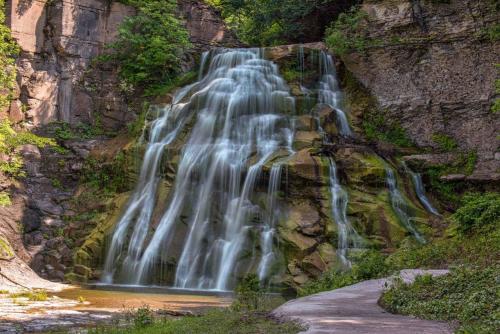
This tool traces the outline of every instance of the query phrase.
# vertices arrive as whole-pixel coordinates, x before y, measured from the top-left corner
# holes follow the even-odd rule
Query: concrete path
[[[381,295],[385,285],[391,279],[376,279],[362,282],[354,285],[293,300],[286,303],[273,311],[273,315],[281,319],[294,320],[304,325],[308,329],[302,333],[313,334],[324,334],[328,333],[337,334],[437,334],[453,332],[447,324],[442,322],[423,320],[389,313],[380,307],[377,302]],[[413,281],[416,276],[424,274],[431,274],[437,276],[447,274],[446,270],[403,270],[399,275],[407,282]]]

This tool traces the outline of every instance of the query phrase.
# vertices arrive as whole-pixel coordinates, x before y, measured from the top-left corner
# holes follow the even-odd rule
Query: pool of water
[[[87,287],[80,287],[70,288],[61,292],[54,293],[54,295],[61,298],[74,300],[83,299],[86,303],[82,303],[74,308],[78,310],[104,310],[113,311],[137,308],[147,305],[153,309],[163,309],[180,312],[185,311],[197,312],[208,308],[229,306],[232,301],[231,295],[226,293],[216,293],[201,291],[196,291],[174,290],[162,288],[128,287],[122,286],[91,286]]]

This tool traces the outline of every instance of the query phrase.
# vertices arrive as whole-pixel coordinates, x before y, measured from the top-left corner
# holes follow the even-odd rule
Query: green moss
[[[14,250],[12,248],[9,242],[5,237],[1,236],[0,237],[0,259],[10,259],[15,256]]]
[[[432,136],[432,140],[439,146],[439,148],[446,152],[455,151],[458,147],[458,143],[451,137],[447,135],[440,133],[436,133]]]
[[[10,195],[6,192],[2,191],[1,193],[0,191],[0,207],[4,207],[9,206],[12,204],[10,197]]]

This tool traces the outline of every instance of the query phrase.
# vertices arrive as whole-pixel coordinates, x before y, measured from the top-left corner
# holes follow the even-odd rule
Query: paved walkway
[[[424,320],[388,313],[377,304],[386,283],[390,279],[378,279],[363,282],[336,290],[321,293],[290,301],[273,311],[273,315],[281,319],[294,320],[303,324],[308,330],[302,333],[312,334],[430,334],[453,333],[447,323]],[[406,282],[413,281],[415,277],[426,273],[438,276],[448,273],[443,270],[404,270],[399,274]]]

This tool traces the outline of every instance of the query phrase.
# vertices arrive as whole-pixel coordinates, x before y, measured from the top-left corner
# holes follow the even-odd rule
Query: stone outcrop
[[[205,51],[215,46],[221,46],[236,47],[242,45],[231,31],[228,30],[219,13],[212,7],[202,1],[196,0],[180,0],[178,2],[180,14],[185,18],[186,26],[190,33],[190,38],[197,51]]]
[[[8,0],[6,4],[8,24],[22,51],[17,61],[18,77],[17,100],[11,105],[9,116],[14,123],[24,121],[35,127],[42,126],[54,121],[62,121],[74,124],[81,123],[98,123],[104,128],[110,130],[118,130],[135,117],[134,112],[127,105],[126,99],[120,91],[116,70],[111,66],[101,65],[91,68],[92,60],[103,52],[107,44],[113,41],[118,32],[118,28],[125,17],[135,14],[136,9],[116,1],[102,0],[54,0]],[[196,52],[204,51],[212,47],[225,45],[234,46],[240,45],[235,37],[228,30],[217,12],[202,1],[179,1],[179,13],[184,18]]]
[[[484,175],[498,173],[500,162],[494,155],[499,149],[500,141],[496,140],[500,126],[500,117],[489,110],[495,97],[495,79],[499,77],[494,65],[499,62],[500,43],[484,36],[484,32],[500,20],[498,11],[492,8],[493,1],[453,0],[448,3],[441,3],[430,1],[398,1],[365,1],[361,9],[368,14],[364,29],[368,35],[366,42],[377,41],[379,45],[369,47],[363,52],[351,52],[341,57],[348,69],[375,97],[388,118],[399,122],[418,146],[438,148],[432,137],[437,134],[449,136],[454,139],[462,150],[477,151],[479,159],[475,174]]]
[[[101,0],[87,0],[83,1],[69,0],[52,1],[42,0],[7,0],[8,20],[13,35],[23,51],[17,61],[18,75],[18,100],[11,105],[10,118],[15,121],[25,121],[36,127],[55,121],[63,121],[75,124],[79,122],[89,123],[95,121],[97,111],[101,111],[104,125],[111,129],[123,124],[127,117],[127,106],[116,90],[117,84],[116,73],[111,69],[103,70],[99,73],[94,73],[102,84],[98,87],[89,87],[85,85],[84,77],[92,60],[101,53],[106,43],[111,42],[117,33],[119,25],[126,16],[133,15],[136,10],[120,3]]]

